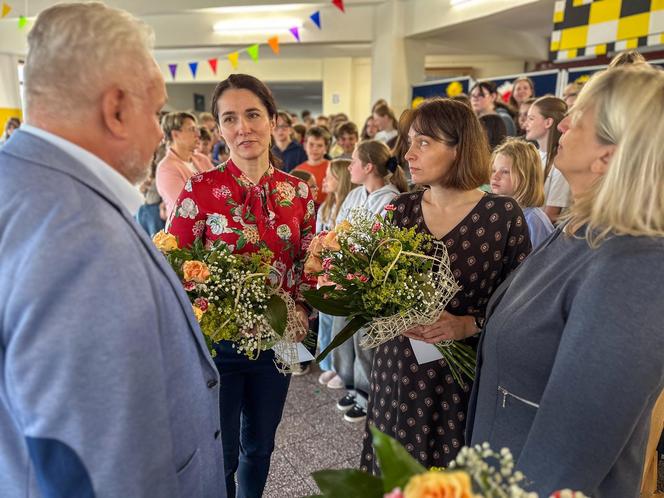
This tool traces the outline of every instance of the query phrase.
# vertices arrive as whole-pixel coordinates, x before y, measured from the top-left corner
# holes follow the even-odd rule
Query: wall
[[[492,55],[451,55],[447,56],[443,55],[430,55],[426,57],[426,67],[455,67],[455,66],[467,68],[469,66],[473,68],[473,78],[479,79],[525,72],[525,61],[522,59],[506,58]]]
[[[22,115],[20,93],[20,87],[18,77],[18,57],[6,54],[0,54],[0,135],[4,132],[4,128],[7,120],[11,117],[18,117],[22,119]]]

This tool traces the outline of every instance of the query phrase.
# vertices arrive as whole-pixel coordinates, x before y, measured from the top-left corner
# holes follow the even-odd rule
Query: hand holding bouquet
[[[350,317],[349,323],[319,356],[319,362],[333,349],[348,339],[362,327],[368,326],[362,344],[366,347],[375,347],[419,325],[431,325],[438,320],[445,307],[459,289],[449,267],[449,261],[446,248],[427,235],[393,225],[389,205],[386,219],[361,209],[352,210],[348,221],[341,222],[333,231],[320,233],[311,243],[304,272],[318,276],[320,281],[333,283],[303,294],[312,306],[329,315]],[[445,358],[456,381],[462,383],[462,373],[473,379],[475,354],[469,346],[457,341],[445,341],[436,345]],[[434,256],[426,255],[435,247]]]
[[[274,347],[284,372],[297,362],[296,342],[306,333],[292,298],[280,288],[281,276],[271,264],[273,254],[268,250],[262,250],[256,253],[240,254],[231,253],[224,241],[216,241],[207,250],[199,239],[189,248],[180,248],[175,237],[162,231],[154,236],[153,241],[181,279],[209,348],[214,357],[213,344],[222,340],[231,340],[238,351],[253,359],[263,351]]]

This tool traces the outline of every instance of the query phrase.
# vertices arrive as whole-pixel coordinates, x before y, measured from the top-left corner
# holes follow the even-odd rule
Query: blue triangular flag
[[[315,25],[320,29],[322,29],[321,26],[320,11],[317,11],[310,16],[310,18]]]
[[[177,68],[177,64],[168,64],[169,70],[173,79],[174,81],[176,77]]]
[[[192,75],[194,79],[196,78],[196,74],[198,65],[198,62],[192,62],[188,64],[191,71]]]

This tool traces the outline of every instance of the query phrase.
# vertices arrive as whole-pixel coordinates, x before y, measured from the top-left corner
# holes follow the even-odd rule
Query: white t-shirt
[[[396,130],[392,130],[390,131],[378,131],[374,137],[375,141],[376,140],[386,143],[398,135],[398,131]]]
[[[336,224],[348,219],[351,209],[358,207],[363,207],[375,214],[385,215],[386,212],[384,208],[401,192],[392,184],[388,184],[373,192],[370,193],[362,186],[355,188],[348,194],[341,207],[336,220]]]
[[[571,203],[571,191],[568,183],[564,177],[557,169],[554,164],[545,180],[544,186],[545,200],[545,206],[565,208],[569,207]],[[539,153],[542,161],[542,167],[545,169],[547,157],[547,152],[540,149]]]

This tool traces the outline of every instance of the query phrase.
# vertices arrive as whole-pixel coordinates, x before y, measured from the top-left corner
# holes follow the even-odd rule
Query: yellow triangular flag
[[[229,54],[228,53],[228,58],[233,68],[233,69],[237,69],[239,64],[239,54],[238,52],[234,52]]]
[[[2,12],[1,17],[3,18],[7,16],[11,11],[12,10],[11,6],[4,2],[3,3],[2,8]]]

